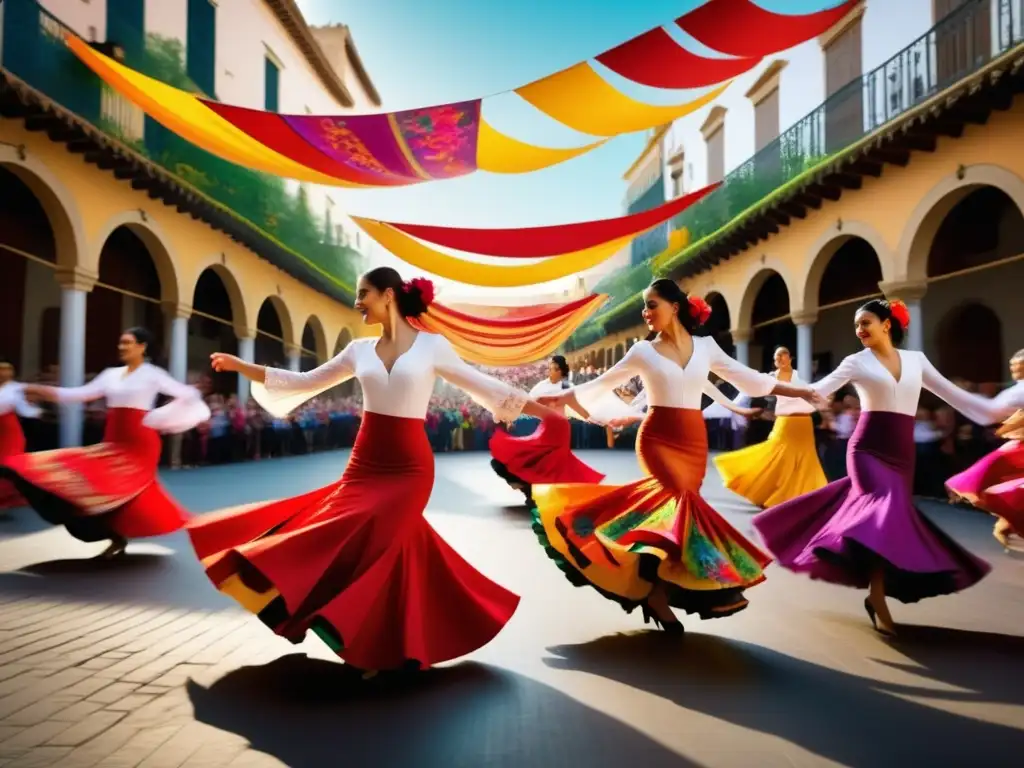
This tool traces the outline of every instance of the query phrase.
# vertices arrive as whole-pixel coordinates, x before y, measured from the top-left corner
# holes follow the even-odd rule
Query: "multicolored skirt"
[[[166,492],[156,478],[162,447],[159,434],[141,423],[148,411],[128,408],[112,408],[107,411],[103,441],[95,445],[21,454],[0,461],[0,476],[12,481],[21,495],[49,523],[65,526],[74,537],[89,542],[119,537],[127,539],[164,535],[180,529],[187,520],[187,514]]]
[[[555,412],[544,418],[533,433],[524,437],[514,437],[503,430],[495,430],[489,444],[493,467],[496,473],[512,485],[521,485],[529,497],[529,489],[532,485],[542,483],[600,483],[606,476],[595,470],[575,456],[571,450],[571,427],[567,418]]]
[[[886,594],[907,604],[928,597],[956,592],[975,584],[989,572],[990,566],[960,546],[912,505],[915,452],[913,416],[888,412],[864,411],[849,442],[847,458],[848,477],[832,482],[823,488],[774,507],[755,516],[754,524],[769,551],[783,567],[832,583],[862,588],[868,587],[872,573],[879,568],[884,570]]]
[[[23,454],[26,446],[26,441],[20,422],[16,413],[12,411],[0,416],[0,463],[6,459]],[[14,484],[8,480],[0,480],[0,510],[9,509],[23,506],[27,506],[27,502],[17,490]]]
[[[1009,440],[998,449],[984,457],[966,470],[950,478],[946,483],[946,488],[954,498],[963,499],[980,508],[1006,520],[1018,535],[1024,535],[1024,443],[1018,440]]]
[[[778,416],[766,441],[715,457],[714,462],[727,488],[760,507],[772,506],[824,487],[828,483],[818,458],[813,425],[810,415]]]
[[[583,484],[535,485],[533,492],[536,503],[534,530],[548,554],[576,586],[589,585],[630,611],[645,600],[659,580],[665,583],[671,606],[711,619],[736,613],[748,605],[742,591],[765,580],[763,570],[771,560],[740,534],[700,497],[699,490],[707,467],[707,434],[701,410],[651,407],[637,435],[637,455],[646,478],[620,487]]]
[[[259,618],[277,634],[299,644],[310,629],[345,661],[361,669],[388,670],[411,666],[424,667],[466,655],[490,642],[511,619],[520,598],[485,577],[455,552],[422,517],[434,483],[434,459],[422,421],[365,412],[347,467],[340,481],[304,495],[241,510],[229,510],[195,519],[187,527],[194,548],[213,584]]]

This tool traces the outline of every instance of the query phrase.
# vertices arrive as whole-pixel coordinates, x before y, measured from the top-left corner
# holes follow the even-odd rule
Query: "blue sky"
[[[381,94],[384,109],[392,110],[501,93],[590,57],[652,27],[667,24],[686,11],[703,4],[704,0],[519,0],[515,3],[472,0],[297,0],[310,24],[344,23],[349,26],[365,64]],[[530,226],[620,216],[625,186],[622,176],[645,144],[644,133],[613,138],[607,145],[570,162],[531,174],[501,176],[478,173],[459,179],[394,190],[362,190],[331,193],[348,212],[377,218],[458,226]],[[545,117],[513,95],[487,101],[486,115],[498,128],[521,139],[551,146],[571,146],[585,143],[587,138]],[[836,5],[841,0],[758,0],[759,4],[776,12],[804,13]],[[655,103],[680,103],[693,92],[660,92],[614,81],[635,98]]]

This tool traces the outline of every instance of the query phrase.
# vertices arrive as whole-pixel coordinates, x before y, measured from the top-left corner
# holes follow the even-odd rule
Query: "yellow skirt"
[[[759,507],[772,507],[823,487],[828,484],[816,451],[813,423],[809,415],[778,416],[769,436],[765,442],[714,457],[714,462],[726,487]]]

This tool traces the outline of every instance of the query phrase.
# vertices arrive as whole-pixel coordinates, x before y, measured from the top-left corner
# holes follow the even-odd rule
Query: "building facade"
[[[930,28],[905,40],[892,58],[840,87],[841,71],[857,73],[868,34],[891,34],[897,19],[884,15],[893,4],[869,0],[816,42],[825,65],[826,100],[802,119],[773,139],[775,116],[756,115],[749,132],[761,150],[726,174],[724,187],[683,214],[695,241],[665,262],[665,271],[714,306],[711,333],[753,367],[768,368],[775,345],[790,346],[805,378],[827,371],[859,346],[851,328],[854,308],[873,296],[899,297],[910,305],[912,321],[907,347],[924,350],[945,374],[980,384],[995,384],[1008,378],[1006,359],[1024,345],[1020,296],[1024,278],[1024,173],[1018,138],[1024,130],[1024,4],[1019,0],[969,0],[919,7]],[[601,340],[573,353],[578,361],[613,362],[641,332],[638,302],[625,302]],[[745,92],[756,104],[777,103],[792,65],[766,63]],[[702,118],[704,153],[719,152],[723,127],[707,125],[715,108]],[[727,124],[729,111],[716,116]]]
[[[191,371],[206,371],[213,350],[236,352],[246,359],[298,368],[318,364],[364,331],[358,316],[349,306],[354,249],[326,190],[302,187],[229,165],[187,145],[102,86],[63,46],[62,35],[70,30],[148,74],[245,107],[334,114],[381,103],[345,27],[309,28],[290,0],[191,0],[169,3],[152,0],[4,0],[0,17],[0,273],[0,355],[13,361],[23,380],[51,372],[70,387],[114,363],[120,329],[143,324],[157,337],[152,356],[183,381]],[[61,423],[64,444],[80,440],[81,418],[70,408]],[[245,381],[221,375],[216,388],[248,397]]]

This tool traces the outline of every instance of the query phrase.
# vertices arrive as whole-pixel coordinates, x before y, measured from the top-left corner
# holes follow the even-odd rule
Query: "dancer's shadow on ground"
[[[1024,751],[1024,731],[942,711],[945,702],[974,702],[978,704],[1024,704],[1021,682],[1024,677],[1024,640],[969,632],[954,633],[948,629],[944,634],[948,644],[924,650],[929,631],[909,631],[898,647],[918,656],[927,669],[908,667],[907,671],[940,681],[954,680],[967,691],[938,691],[912,684],[902,685],[866,678],[815,664],[749,643],[693,633],[678,641],[656,632],[608,636],[583,644],[549,648],[554,657],[544,660],[553,668],[589,672],[668,699],[679,706],[789,741],[821,757],[849,766],[877,768],[912,765],[1005,765]],[[990,674],[980,675],[966,654],[987,658],[999,644],[1014,648],[1015,657],[1000,655],[992,670],[1001,665],[1002,683],[997,685]]]
[[[351,680],[339,663],[316,660],[293,654],[266,665],[245,667],[232,672],[206,688],[192,681],[187,685],[197,721],[243,736],[255,750],[271,755],[292,768],[317,768],[344,763],[349,765],[414,766],[418,768],[505,768],[587,764],[597,767],[633,764],[661,768],[685,768],[696,765],[642,734],[544,684],[506,670],[467,662],[389,681],[366,684]]]

